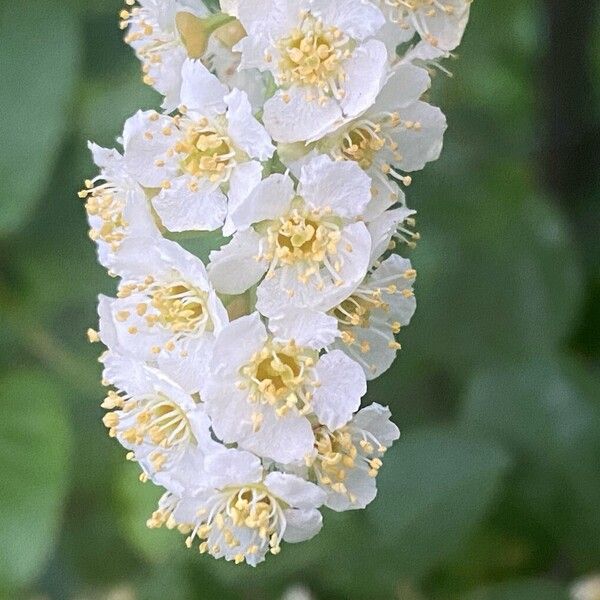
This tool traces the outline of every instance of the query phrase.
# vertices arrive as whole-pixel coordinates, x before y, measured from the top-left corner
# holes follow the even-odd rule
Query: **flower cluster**
[[[89,338],[108,347],[101,357],[107,388],[104,424],[142,470],[141,476],[166,490],[147,526],[175,528],[186,535],[186,543],[214,556],[255,565],[280,550],[282,541],[299,542],[313,537],[322,527],[321,507],[342,511],[365,508],[376,496],[376,479],[385,452],[400,435],[387,407],[375,403],[361,407],[368,383],[389,369],[400,347],[396,337],[413,317],[415,270],[397,251],[415,246],[414,212],[406,206],[405,190],[413,173],[439,157],[446,124],[443,112],[421,99],[430,87],[431,70],[459,44],[468,18],[470,0],[221,0],[219,11],[195,0],[129,0],[120,17],[127,40],[143,64],[144,81],[164,95],[163,111],[140,111],[126,121],[118,150],[89,145],[100,172],[82,191],[99,260],[119,282],[116,297],[99,298],[99,330],[89,330]],[[215,243],[206,265],[191,249],[206,246]]]

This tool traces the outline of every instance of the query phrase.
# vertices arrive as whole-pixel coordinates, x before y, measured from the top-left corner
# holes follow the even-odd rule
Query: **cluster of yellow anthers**
[[[397,336],[413,317],[415,270],[401,252],[416,245],[414,212],[407,207],[405,191],[415,172],[440,155],[446,123],[443,113],[423,99],[431,83],[430,71],[459,44],[469,15],[470,0],[258,0],[202,1],[128,0],[119,17],[126,40],[142,63],[143,80],[163,95],[162,110],[141,110],[125,122],[120,151],[89,145],[100,172],[79,194],[85,205],[99,260],[119,282],[116,297],[99,297],[100,328],[88,330],[89,341],[105,343],[103,383],[110,389],[103,402],[105,426],[141,470],[140,478],[166,490],[146,525],[178,530],[201,553],[254,566],[281,551],[282,542],[297,543],[315,536],[323,525],[322,507],[342,511],[365,508],[377,495],[376,482],[386,451],[400,435],[388,408],[377,403],[363,404],[368,382],[389,370],[400,347]],[[219,239],[224,243],[210,251],[208,244]]]

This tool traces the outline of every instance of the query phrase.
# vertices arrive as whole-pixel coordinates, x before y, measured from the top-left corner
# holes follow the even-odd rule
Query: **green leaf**
[[[386,455],[380,477],[378,498],[368,510],[368,514],[374,523],[380,538],[394,557],[399,573],[414,577],[422,575],[443,560],[459,550],[473,529],[485,515],[495,497],[510,461],[505,451],[495,443],[467,440],[454,430],[430,429],[407,434]]]
[[[0,490],[0,545],[3,557],[0,563],[0,587],[11,589],[26,585],[40,573],[54,544],[61,513],[61,505],[65,494],[69,467],[70,433],[65,417],[62,391],[52,383],[44,373],[23,370],[4,377],[0,382],[3,409],[0,421],[0,471],[3,475]]]
[[[569,596],[566,590],[559,585],[552,582],[540,580],[530,580],[526,581],[505,583],[490,587],[477,590],[468,595],[466,600],[569,600]]]
[[[548,534],[569,545],[582,561],[591,568],[600,556],[600,523],[596,500],[600,495],[600,411],[597,404],[600,393],[597,383],[573,363],[548,358],[483,371],[474,377],[467,392],[462,419],[466,431],[486,439],[496,439],[514,451],[520,457],[515,484],[516,501],[519,511],[526,511],[526,518],[544,525]]]
[[[5,150],[0,153],[0,205],[0,235],[16,231],[29,216],[43,193],[46,181],[52,171],[72,109],[70,102],[77,72],[79,48],[78,23],[75,14],[59,1],[23,0],[17,3],[3,3],[0,9],[0,38],[2,42],[2,60],[0,64],[0,110],[5,117],[0,122],[0,134]]]
[[[164,491],[150,482],[142,483],[139,480],[140,469],[133,463],[124,462],[118,474],[115,493],[120,504],[119,510],[121,527],[125,535],[135,549],[150,562],[158,563],[178,559],[183,560],[188,551],[184,543],[186,538],[176,530],[160,529],[148,529],[146,523],[148,519],[157,508],[159,500]]]

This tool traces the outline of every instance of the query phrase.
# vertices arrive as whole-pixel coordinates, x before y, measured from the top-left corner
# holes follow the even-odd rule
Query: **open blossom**
[[[102,405],[108,411],[103,420],[111,436],[117,438],[123,446],[131,451],[129,458],[140,464],[144,474],[158,484],[175,491],[182,491],[186,482],[202,467],[205,454],[221,446],[211,438],[209,420],[200,404],[178,384],[163,372],[125,357],[112,355],[106,361],[105,378],[118,388],[109,392]]]
[[[274,149],[270,138],[262,126],[253,116],[251,107],[245,92],[235,89],[231,92],[198,61],[186,61],[183,67],[183,77],[181,114],[174,116],[161,115],[153,111],[140,112],[126,122],[124,133],[125,160],[130,171],[140,184],[147,188],[160,188],[151,201],[163,224],[169,231],[204,230],[215,230],[223,225],[227,211],[227,199],[244,198],[263,173],[260,161],[272,156]]]
[[[100,174],[93,179],[86,181],[84,190],[79,193],[80,197],[86,200],[85,206],[90,226],[90,238],[97,243],[99,262],[107,268],[111,267],[122,243],[128,236],[158,237],[159,233],[152,216],[149,203],[143,189],[131,176],[126,169],[122,155],[116,150],[103,148],[90,142],[89,146],[95,163],[100,169]]]
[[[270,334],[257,313],[236,320],[222,330],[217,339],[214,349],[208,384],[204,388],[203,398],[216,435],[226,443],[234,443],[261,456],[284,463],[302,459],[311,452],[314,444],[313,422],[323,423],[334,429],[345,424],[360,405],[360,401],[366,390],[365,377],[359,365],[337,349],[320,356],[318,342],[302,346],[292,339],[281,339]],[[312,340],[301,340],[306,343]]]
[[[210,357],[210,351],[216,335],[228,320],[226,311],[210,284],[201,261],[171,241],[163,240],[158,243],[151,239],[140,238],[123,244],[118,263],[114,267],[115,272],[122,278],[116,298],[100,297],[99,307],[100,323],[100,338],[110,350],[164,366],[173,362],[179,364],[198,389],[203,376],[203,369]]]
[[[416,246],[415,217],[404,193],[413,173],[439,157],[447,122],[442,112],[422,99],[431,84],[428,66],[439,66],[460,41],[469,15],[470,0],[221,0],[209,9],[202,0],[127,0],[120,24],[143,66],[144,80],[164,95],[163,112],[141,110],[125,122],[120,151],[89,144],[99,172],[81,191],[99,260],[119,282],[116,297],[98,297],[99,331],[88,330],[89,340],[102,342],[103,384],[110,388],[104,401],[104,425],[142,470],[140,477],[167,490],[146,525],[179,530],[201,553],[254,566],[279,553],[283,542],[301,542],[317,535],[323,524],[320,507],[341,511],[364,508],[375,499],[383,455],[400,434],[388,408],[376,403],[361,407],[369,381],[389,370],[400,348],[398,336],[415,314],[415,269],[399,254]],[[221,247],[206,246],[224,237]]]
[[[398,44],[411,40],[416,32],[426,44],[442,51],[452,51],[460,44],[468,20],[472,0],[375,0],[388,20],[381,33],[390,48],[395,49]]]
[[[317,486],[294,475],[277,472],[266,472],[258,458],[247,452],[232,449],[222,450],[206,456],[201,479],[191,479],[191,487],[182,494],[167,493],[161,500],[158,509],[147,523],[151,527],[176,527],[187,535],[186,543],[190,547],[197,542],[201,553],[209,553],[215,557],[255,566],[264,560],[267,553],[279,554],[282,541],[296,543],[310,539],[319,532],[322,526],[322,518],[318,509],[325,501],[325,493]]]
[[[357,221],[371,199],[370,178],[354,163],[335,162],[326,156],[318,156],[302,168],[298,187],[287,174],[272,175],[261,182],[242,203],[232,208],[231,220],[237,231],[230,243],[210,256],[209,274],[217,291],[238,295],[263,280],[258,287],[258,309],[268,317],[279,307],[290,303],[326,311],[343,299],[363,278],[368,268],[371,249],[371,239],[365,224]]]
[[[372,179],[372,199],[364,213],[364,218],[367,222],[378,216],[382,211],[399,202],[404,204],[404,194],[398,184],[408,185],[412,179],[405,174],[422,169],[429,162],[439,158],[446,125],[445,117],[439,109],[421,101],[420,97],[430,86],[429,74],[425,69],[409,64],[402,64],[397,66],[372,107],[359,116],[350,120],[334,131],[310,144],[298,144],[280,146],[278,150],[284,162],[297,174],[305,162],[317,154],[327,154],[334,159],[356,162]]]
[[[263,0],[259,2],[240,2],[237,8],[239,19],[248,35],[235,47],[242,52],[241,68],[255,68],[272,73],[277,89],[274,96],[265,102],[263,119],[268,130],[275,140],[286,143],[314,139],[328,132],[338,121],[361,113],[373,103],[387,76],[388,54],[384,43],[372,38],[384,23],[383,14],[369,0]]]

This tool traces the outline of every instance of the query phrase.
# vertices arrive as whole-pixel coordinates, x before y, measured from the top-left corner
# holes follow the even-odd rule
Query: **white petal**
[[[236,145],[253,158],[257,158],[262,161],[268,160],[273,155],[275,148],[268,133],[252,114],[252,109],[246,93],[235,89],[224,98],[228,108],[227,114],[229,135]]]
[[[325,495],[319,487],[312,483],[308,482],[297,476],[278,472],[271,472],[265,479],[265,484],[272,493],[294,508],[307,509],[318,508],[324,501]]]
[[[174,232],[193,231],[214,231],[223,225],[227,210],[227,198],[219,188],[216,189],[202,181],[197,191],[191,191],[187,177],[180,177],[174,181],[170,189],[163,189],[157,196],[152,199],[152,203],[164,226],[170,231]]]
[[[337,101],[330,99],[321,104],[318,99],[318,91],[298,87],[293,87],[286,91],[279,91],[265,103],[263,118],[266,129],[276,141],[283,143],[290,143],[318,138],[331,129],[342,118],[342,112]]]
[[[392,237],[397,230],[399,225],[417,212],[401,206],[400,208],[386,211],[367,225],[372,239],[371,260],[371,264],[377,261],[386,251],[389,247]]]
[[[311,4],[311,13],[320,16],[325,24],[337,26],[341,31],[353,38],[360,41],[375,34],[385,23],[385,18],[379,9],[369,1],[345,0],[313,0]]]
[[[160,187],[163,180],[173,178],[177,171],[177,167],[173,165],[173,161],[167,157],[167,151],[174,145],[173,137],[163,135],[162,129],[174,127],[171,117],[160,116],[154,111],[139,112],[127,120],[124,127],[123,140],[125,163],[130,174],[142,185],[148,187]],[[164,166],[157,166],[156,160],[164,161]]]
[[[261,163],[257,161],[251,161],[239,164],[233,169],[229,182],[228,200],[228,213],[223,230],[223,236],[230,236],[237,230],[231,219],[231,215],[241,204],[248,196],[253,189],[261,182],[263,170]]]
[[[370,40],[355,50],[352,57],[345,63],[346,81],[344,85],[345,95],[341,102],[343,113],[346,118],[352,118],[366,110],[374,103],[385,81],[387,70],[388,53],[384,44],[377,40]]]
[[[354,510],[363,509],[375,499],[377,492],[376,483],[376,479],[369,476],[367,472],[362,469],[355,468],[347,470],[347,475],[344,484],[349,492],[355,497],[355,501],[351,502],[348,495],[329,491],[325,505],[329,508],[337,512],[341,512],[349,510]]]
[[[355,427],[370,433],[375,437],[380,444],[387,448],[391,447],[393,442],[400,438],[400,432],[397,426],[391,420],[391,413],[388,407],[384,407],[374,402],[373,404],[359,411],[351,424]]]
[[[366,392],[366,382],[363,370],[358,364],[339,350],[334,350],[321,358],[316,366],[317,376],[321,385],[315,389],[312,403],[313,409],[320,421],[333,431],[344,425],[351,419],[354,412],[359,409],[361,398]]]
[[[228,449],[217,452],[207,455],[205,462],[207,471],[209,475],[211,485],[216,488],[221,488],[231,486],[241,486],[259,482],[262,477],[262,467],[259,459],[251,454],[247,452],[234,449]]]
[[[470,4],[470,0],[447,0],[446,5],[452,10],[435,10],[433,16],[430,13],[429,7],[420,9],[421,17],[420,21],[424,22],[424,26],[419,28],[419,33],[423,38],[434,46],[447,51],[453,50],[460,44],[469,16]]]
[[[371,199],[371,181],[368,175],[353,161],[333,161],[328,155],[320,155],[312,160],[301,169],[299,193],[310,206],[317,209],[330,208],[335,215],[350,218],[359,216],[364,210]]]
[[[256,313],[234,320],[222,330],[218,336],[214,348],[214,364],[217,369],[223,369],[226,374],[237,373],[240,368],[249,362],[253,354],[263,346],[267,339],[267,331],[260,318],[260,314]],[[229,380],[228,385],[233,386],[235,382]]]
[[[321,513],[315,509],[310,510],[294,509],[288,509],[285,512],[287,526],[283,538],[285,542],[292,543],[296,543],[306,541],[312,538],[319,533],[322,528],[323,522]]]
[[[372,110],[373,113],[380,112],[394,112],[401,108],[413,103],[420,99],[423,94],[430,88],[431,82],[430,76],[427,70],[409,63],[399,65],[394,68],[393,73],[382,89]]]
[[[398,150],[403,158],[395,164],[401,169],[408,172],[422,169],[427,163],[438,159],[442,149],[444,133],[447,127],[446,118],[440,109],[423,102],[415,102],[399,111],[402,122],[418,123],[418,127],[401,127],[394,130],[391,136],[398,145]]]
[[[190,110],[199,112],[206,116],[211,116],[225,113],[226,109],[224,98],[228,92],[227,87],[220,82],[199,60],[193,60],[187,59],[183,65],[182,70],[181,103]]]
[[[257,432],[250,433],[240,441],[240,446],[262,457],[269,458],[276,462],[284,464],[301,460],[312,451],[314,444],[314,436],[311,425],[305,417],[292,415],[281,418],[277,417],[273,409],[267,407],[262,409],[257,408],[256,412],[260,412],[263,416],[260,428]]]
[[[266,272],[267,267],[256,259],[259,252],[259,244],[262,237],[253,230],[249,229],[235,234],[231,242],[217,251],[211,252],[208,269],[209,277],[216,290],[221,293],[235,295],[243,293],[258,282]]]
[[[266,220],[276,219],[287,212],[295,194],[293,181],[288,175],[274,174],[261,181],[250,193],[230,214],[231,221],[236,228],[243,230],[256,223]]]
[[[282,309],[281,313],[269,320],[269,328],[277,339],[282,341],[293,340],[300,346],[309,347],[320,350],[332,344],[339,335],[337,319],[324,313],[309,309],[288,306]]]
[[[251,2],[241,1],[238,5],[239,19],[247,32],[251,35],[263,34],[273,39],[278,39],[285,35],[289,34],[298,22],[298,12],[309,4],[303,0],[262,0],[258,2]]]

